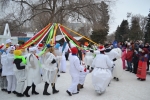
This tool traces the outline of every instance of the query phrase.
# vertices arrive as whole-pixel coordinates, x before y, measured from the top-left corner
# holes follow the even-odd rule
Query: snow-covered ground
[[[68,69],[69,69],[69,64],[67,60],[67,73],[63,73],[62,72],[61,77],[58,78],[56,85],[56,90],[57,88],[60,92],[57,94],[53,94],[52,95],[52,90],[50,85],[48,90],[51,94],[50,96],[43,96],[43,94],[44,82],[43,82],[36,87],[37,92],[41,93],[38,95],[32,95],[29,98],[25,97],[20,98],[15,96],[14,94],[8,94],[5,92],[0,91],[0,100],[150,100],[150,75],[147,75],[147,80],[142,82],[137,80],[135,74],[128,72],[124,71],[122,77],[119,82],[117,82],[113,80],[112,81],[110,85],[107,89],[105,93],[101,95],[96,94],[92,85],[91,74],[88,74],[86,78],[84,88],[81,90],[80,90],[79,94],[73,95],[74,96],[69,96],[66,92],[67,88],[70,86],[71,80]],[[31,90],[28,92],[31,94]]]

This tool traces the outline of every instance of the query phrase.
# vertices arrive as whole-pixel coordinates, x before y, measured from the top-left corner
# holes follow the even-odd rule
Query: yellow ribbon
[[[90,39],[76,32],[65,26],[61,25],[62,26],[72,32],[86,39],[87,40],[88,40],[93,43],[98,45],[100,45]]]

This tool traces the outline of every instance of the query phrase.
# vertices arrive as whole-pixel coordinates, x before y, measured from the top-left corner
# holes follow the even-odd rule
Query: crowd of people
[[[11,40],[6,40],[6,44],[2,44],[0,47],[0,63],[1,61],[0,68],[0,86],[2,91],[8,92],[8,94],[13,93],[18,97],[24,97],[22,96],[31,97],[28,93],[31,87],[32,89],[32,94],[38,95],[39,94],[36,90],[36,85],[40,84],[41,82],[45,82],[43,91],[43,95],[51,95],[48,91],[49,84],[51,85],[53,94],[60,92],[57,90],[55,85],[59,76],[60,78],[60,73],[66,73],[66,60],[69,60],[70,64],[69,70],[72,80],[71,86],[67,89],[68,96],[72,96],[72,94],[78,94],[80,90],[84,87],[84,82],[87,74],[92,72],[92,83],[96,92],[100,94],[103,94],[113,78],[117,81],[119,81],[124,70],[132,72],[136,75],[138,80],[145,81],[146,79],[146,70],[149,70],[149,52],[150,48],[148,43],[145,44],[141,41],[136,41],[135,43],[127,41],[124,43],[119,42],[111,43],[107,43],[104,45],[97,46],[95,45],[85,45],[79,48],[76,47],[70,43],[64,42],[62,46],[59,42],[54,45],[50,44],[43,44],[41,43],[35,46],[33,43],[30,47],[24,49],[22,48],[18,49],[20,45],[12,45]],[[25,88],[25,81],[27,82],[27,86]],[[66,55],[68,51],[68,58]],[[42,51],[46,48],[45,52]]]

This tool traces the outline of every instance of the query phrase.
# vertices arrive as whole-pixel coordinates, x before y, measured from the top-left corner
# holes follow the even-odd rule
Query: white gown
[[[41,83],[41,82],[40,67],[39,62],[35,55],[30,53],[27,55],[27,85],[29,86],[33,85],[31,84],[34,83],[36,85],[40,83]]]
[[[65,52],[68,52],[68,47],[69,49],[68,45],[69,44],[67,44],[63,52],[62,51],[62,47],[60,47],[60,52],[62,52],[62,54],[60,66],[60,73],[61,71],[66,72],[66,61]]]
[[[83,72],[80,72],[79,82],[82,86],[83,85],[86,77],[89,72],[89,70],[86,70],[86,72],[82,71]]]
[[[80,63],[79,58],[75,55],[71,55],[70,53],[69,59],[70,63],[70,67],[69,71],[72,78],[72,82],[70,87],[68,89],[69,92],[72,93],[77,93],[77,86],[79,83],[80,70],[81,71],[85,70],[84,69],[83,66],[80,65]]]
[[[106,89],[106,87],[107,87],[109,83],[112,78],[112,76],[111,72],[109,68],[111,68],[113,66],[113,62],[110,60],[108,56],[103,54],[100,54],[96,56],[93,61],[92,66],[94,69],[92,73],[92,82],[96,92],[100,94],[104,93]],[[103,63],[100,63],[101,62]]]
[[[115,67],[113,73],[113,77],[120,78],[123,72],[123,63],[121,58],[122,54],[122,52],[120,48],[115,48],[111,50],[114,51],[118,53],[118,55],[116,59],[118,59],[113,63],[115,63]]]
[[[84,58],[85,65],[87,65],[91,66],[92,63],[94,58],[94,54],[90,52],[86,52],[86,54]]]
[[[8,84],[7,89],[7,91],[15,91],[17,82],[16,77],[13,70],[14,66],[13,61],[14,63],[14,55],[9,53],[7,55],[7,60],[8,62],[6,68],[7,66],[7,74],[6,72],[7,75],[6,76]]]
[[[58,68],[57,67],[57,63],[52,64],[51,62],[52,62],[54,58],[56,61],[56,57],[51,53],[49,52],[45,54],[43,54],[43,62],[42,66],[43,70],[42,69],[43,73],[42,71],[43,75],[43,81],[49,83],[49,84],[52,83],[56,83],[57,79],[57,76],[58,72],[57,74]]]

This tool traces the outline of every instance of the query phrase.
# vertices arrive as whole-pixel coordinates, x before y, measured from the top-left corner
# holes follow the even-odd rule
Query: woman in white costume
[[[29,54],[28,54],[26,59],[27,61],[27,66],[26,64],[27,70],[27,86],[24,92],[24,94],[26,97],[30,97],[30,94],[29,96],[28,92],[32,85],[32,94],[38,95],[39,93],[35,91],[36,85],[39,85],[37,84],[41,83],[40,67],[39,63],[38,58],[36,55],[36,49],[38,48],[34,47],[30,47],[32,48],[29,48]]]
[[[13,67],[14,69],[14,63],[13,65],[14,60],[14,56],[13,51],[14,53],[15,47],[13,46],[11,46],[8,48],[7,61],[8,62],[6,67],[7,71],[6,76],[8,84],[7,89],[9,95],[12,91],[15,95],[16,93],[15,88],[16,90],[16,83],[17,85],[16,80],[16,78],[14,74]]]
[[[60,77],[60,65],[62,57],[62,51],[58,48],[60,48],[60,44],[58,43],[56,43],[55,48],[56,59],[57,65],[58,63],[58,68],[59,72],[58,73],[58,77]]]
[[[92,49],[91,49],[87,51],[84,58],[85,65],[87,66],[87,69],[90,69],[92,63],[94,58],[94,54]]]
[[[42,56],[43,56],[43,62],[42,66],[43,70],[43,80],[45,83],[44,88],[43,95],[49,95],[51,94],[47,92],[48,86],[49,88],[49,84],[51,84],[53,93],[54,94],[59,92],[59,90],[56,90],[55,85],[57,78],[58,70],[57,65],[56,58],[55,54],[54,49],[49,43],[47,46],[47,48],[45,52]]]
[[[43,63],[42,60],[42,55],[41,57],[43,48],[44,45],[41,43],[37,46],[36,54],[38,55],[40,67],[40,73],[42,77],[42,69],[41,64]]]
[[[66,71],[66,60],[65,53],[69,51],[68,50],[69,46],[68,46],[67,42],[64,42],[64,43],[60,50],[62,53],[61,61],[60,66],[60,71],[61,73],[65,73]]]
[[[114,60],[115,66],[115,67],[113,71],[113,76],[115,80],[116,78],[116,81],[120,81],[119,80],[123,72],[123,63],[121,58],[122,54],[122,52],[120,48],[115,48],[111,50],[115,52],[116,52],[118,56],[117,55],[115,62]]]
[[[68,96],[72,96],[72,94],[76,94],[80,92],[77,91],[77,86],[79,83],[80,70],[81,71],[85,70],[83,69],[85,68],[81,66],[80,63],[79,58],[77,57],[78,49],[76,47],[72,47],[74,48],[71,48],[72,55],[69,56],[70,66],[70,70],[69,71],[72,78],[72,82],[71,85],[66,92],[70,95]]]
[[[92,69],[94,69],[92,73],[92,82],[96,92],[100,94],[104,93],[106,89],[106,87],[107,87],[109,83],[112,78],[112,74],[111,73],[110,68],[113,67],[113,63],[106,54],[105,56],[104,53],[105,48],[102,46],[100,46],[100,54],[97,55],[94,59],[92,65]]]
[[[7,55],[6,54],[6,48],[4,44],[3,43],[0,47],[0,65],[1,69],[0,74],[0,84],[1,90],[7,92],[7,81],[5,73],[6,71],[7,73],[6,69],[5,64],[6,66],[5,62],[7,62],[7,59],[5,59]]]

